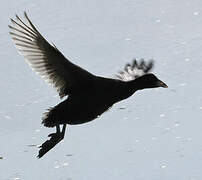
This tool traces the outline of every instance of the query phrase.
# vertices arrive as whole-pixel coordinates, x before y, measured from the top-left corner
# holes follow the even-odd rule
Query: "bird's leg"
[[[47,136],[49,137],[59,137],[61,133],[60,130],[60,125],[56,125],[56,133],[52,133]]]
[[[48,135],[48,137],[52,137],[60,139],[63,139],[65,134],[66,126],[66,124],[64,124],[61,132],[60,129],[60,125],[56,125],[56,133],[52,133]]]
[[[60,133],[60,125],[56,125],[56,133]]]
[[[62,132],[62,139],[63,139],[65,135],[66,125],[67,124],[64,124],[62,130],[61,134]]]
[[[64,124],[61,132],[60,129],[60,125],[57,125],[56,128],[56,133],[49,134],[48,136],[51,137],[51,138],[43,143],[39,148],[40,148],[38,156],[38,158],[40,158],[44,155],[50,150],[64,138],[66,128],[66,124]]]

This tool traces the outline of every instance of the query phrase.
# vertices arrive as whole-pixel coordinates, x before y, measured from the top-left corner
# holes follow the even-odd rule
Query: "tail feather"
[[[49,127],[53,127],[57,125],[58,123],[59,125],[59,123],[58,119],[56,115],[56,108],[51,108],[47,109],[48,111],[43,114],[42,123],[43,124],[45,125],[43,126]]]
[[[67,121],[67,119],[66,119],[68,115],[68,101],[66,100],[53,107],[48,109],[47,112],[44,113],[42,120],[42,124],[44,124],[44,126],[49,127],[53,127],[60,124],[65,124]]]

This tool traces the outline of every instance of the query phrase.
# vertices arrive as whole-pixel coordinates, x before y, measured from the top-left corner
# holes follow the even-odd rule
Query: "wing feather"
[[[26,23],[16,14],[16,20],[11,19],[12,25],[13,26],[9,25],[10,30],[11,30],[10,34],[19,53],[23,55],[30,66],[36,73],[40,75],[47,81],[52,84],[57,90],[61,98],[85,87],[86,81],[90,82],[89,81],[94,75],[74,64],[64,57],[64,55],[58,50],[56,46],[48,43],[44,37],[43,37],[32,23],[25,12],[24,13]]]
[[[129,63],[125,65],[124,70],[119,72],[120,73],[116,74],[117,79],[124,81],[130,81],[135,79],[149,72],[153,67],[153,60],[151,60],[147,63],[143,60],[145,59],[141,59],[139,63],[138,62],[135,58],[132,63],[133,64],[129,64]]]

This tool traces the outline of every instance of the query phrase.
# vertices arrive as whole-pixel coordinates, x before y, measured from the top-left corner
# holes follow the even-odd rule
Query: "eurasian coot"
[[[32,69],[33,69],[56,88],[61,98],[68,96],[65,100],[54,107],[49,109],[44,115],[42,123],[47,127],[56,127],[56,133],[50,134],[51,139],[42,144],[38,157],[41,157],[52,148],[60,141],[64,138],[66,124],[75,125],[85,123],[91,121],[109,109],[113,104],[129,97],[138,90],[148,88],[167,87],[167,85],[157,78],[154,74],[148,73],[153,68],[153,60],[146,63],[142,59],[139,64],[135,59],[132,64],[127,64],[124,70],[117,74],[115,79],[101,77],[94,75],[69,61],[57,48],[55,45],[51,45],[39,32],[32,23],[25,12],[24,15],[27,23],[23,22],[16,14],[16,20],[11,19],[13,26],[8,26],[11,30],[10,33],[17,49],[19,53],[23,55]],[[62,131],[60,131],[60,125],[64,125]]]

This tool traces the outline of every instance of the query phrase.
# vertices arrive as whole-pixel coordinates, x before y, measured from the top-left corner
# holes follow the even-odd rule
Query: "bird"
[[[15,15],[15,19],[11,18],[12,25],[9,25],[11,37],[19,53],[24,56],[25,60],[33,70],[49,83],[53,85],[59,94],[60,99],[66,98],[54,107],[49,108],[47,112],[44,113],[42,120],[42,124],[46,127],[56,127],[56,132],[49,135],[50,139],[41,145],[38,157],[39,159],[64,138],[67,125],[75,125],[89,122],[95,119],[105,112],[115,104],[131,96],[137,91],[149,88],[168,87],[165,83],[157,78],[154,74],[150,72],[153,67],[154,62],[151,60],[147,62],[143,59],[138,62],[135,58],[132,63],[126,64],[124,69],[116,74],[115,78],[107,78],[95,75],[75,64],[65,57],[54,44],[50,44],[41,34],[37,29],[29,18],[26,12],[24,12],[24,20],[17,15]],[[62,125],[62,131],[60,128]]]

